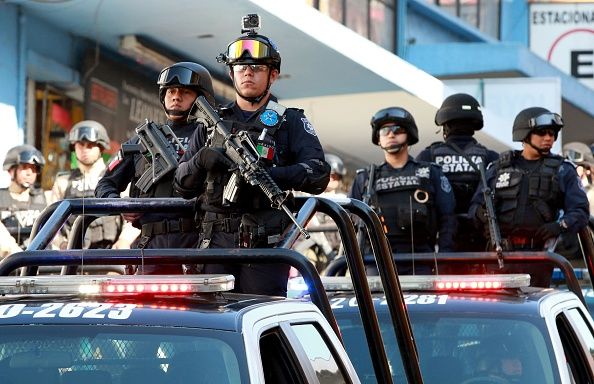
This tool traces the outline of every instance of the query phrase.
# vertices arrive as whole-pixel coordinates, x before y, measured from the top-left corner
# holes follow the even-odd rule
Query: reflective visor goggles
[[[99,139],[97,130],[90,127],[82,126],[84,127],[80,127],[75,131],[77,132],[71,132],[71,138],[69,138],[73,141],[80,141],[85,140],[91,142],[97,142]]]
[[[533,129],[537,129],[540,127],[544,127],[551,126],[560,128],[564,126],[563,121],[560,115],[555,113],[545,113],[539,116],[529,119],[528,124],[529,128]]]
[[[23,151],[18,154],[17,159],[17,163],[20,164],[32,164],[41,165],[46,164],[44,160],[37,151]]]
[[[198,84],[200,79],[200,75],[187,68],[178,66],[166,68],[159,74],[157,85],[170,85],[174,84],[187,85],[191,85]]]
[[[248,39],[243,40],[238,40],[232,43],[228,46],[227,53],[227,58],[230,60],[236,60],[242,57],[246,51],[253,59],[259,59],[266,58],[270,57],[270,48],[267,44],[262,42],[258,40]]]
[[[585,157],[584,154],[578,151],[571,149],[567,149],[563,151],[566,158],[576,163],[580,163],[585,161]]]

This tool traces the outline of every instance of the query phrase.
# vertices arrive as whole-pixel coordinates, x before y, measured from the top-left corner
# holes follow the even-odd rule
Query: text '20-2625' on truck
[[[191,209],[194,202],[174,199],[73,199],[52,205],[42,214],[33,230],[33,238],[27,251],[9,256],[0,262],[0,381],[4,383],[215,383],[359,383],[359,379],[341,343],[336,321],[316,270],[304,256],[287,248],[300,234],[296,226],[288,228],[281,245],[273,249],[245,249],[219,250],[197,249],[95,250],[79,249],[85,228],[97,216],[126,212],[146,212],[161,209],[171,212]],[[311,288],[311,301],[233,293],[233,277],[222,275],[93,275],[105,271],[119,271],[117,265],[178,264],[283,262],[296,267]],[[312,199],[303,200],[297,219],[304,224],[320,207],[339,222],[344,238],[351,241],[348,250],[349,258],[358,257],[359,272],[364,273],[363,263],[357,248],[354,229],[345,210],[333,202]],[[374,341],[369,348],[380,357],[375,365],[382,382],[392,382],[387,359],[379,340],[379,329],[368,288],[364,283],[360,302],[368,302],[366,327]],[[71,213],[79,215],[73,226],[69,249],[61,251],[44,250]],[[421,382],[417,358],[403,363],[415,382]],[[408,342],[401,355],[415,354],[411,337],[405,338]],[[406,313],[402,305],[398,321],[406,323]]]

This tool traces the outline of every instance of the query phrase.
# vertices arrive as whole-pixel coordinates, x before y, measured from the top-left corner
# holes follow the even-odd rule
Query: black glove
[[[545,241],[551,238],[556,238],[561,234],[562,230],[561,225],[557,222],[550,222],[552,223],[547,223],[541,226],[535,233],[535,237],[541,239]]]
[[[232,167],[235,164],[224,154],[223,149],[219,148],[203,147],[194,156],[194,161],[197,166],[207,170],[207,171],[220,170],[226,170]]]

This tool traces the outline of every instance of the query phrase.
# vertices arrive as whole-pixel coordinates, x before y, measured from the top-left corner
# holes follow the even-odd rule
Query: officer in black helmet
[[[179,140],[183,147],[177,149],[180,154],[186,150],[191,136],[196,132],[195,137],[197,145],[203,145],[205,141],[205,126],[196,120],[194,113],[196,109],[194,102],[197,97],[201,95],[214,105],[214,93],[210,73],[201,65],[191,62],[179,62],[162,70],[158,76],[159,97],[167,118],[167,123]],[[141,230],[140,238],[133,246],[141,248],[189,248],[196,247],[198,239],[193,211],[182,215],[157,213],[127,214],[123,216]],[[152,185],[146,193],[142,193],[134,184],[150,165],[141,154],[125,157],[119,154],[110,163],[104,177],[99,182],[95,190],[95,197],[119,197],[131,182],[130,196],[143,198],[158,197],[173,197],[178,196],[173,189],[173,172]],[[144,273],[182,273],[181,268],[176,266],[144,266]],[[138,137],[134,136],[128,143],[138,143]]]
[[[76,156],[77,164],[72,170],[58,175],[52,189],[52,202],[64,199],[94,197],[94,190],[99,180],[105,172],[106,165],[102,155],[104,151],[110,149],[110,139],[105,128],[101,123],[91,120],[84,120],[75,124],[70,131],[68,137],[71,149]],[[88,227],[84,241],[83,247],[93,249],[110,248],[117,241],[122,228],[122,216],[103,216],[93,221]],[[61,230],[61,234],[53,241],[59,248],[63,249],[67,246],[68,238],[74,218],[72,218]]]
[[[434,162],[441,166],[443,172],[452,186],[456,201],[455,211],[458,225],[454,243],[454,251],[484,251],[486,245],[483,237],[467,214],[471,200],[476,190],[480,180],[478,165],[482,163],[485,169],[489,163],[498,159],[498,153],[488,149],[482,145],[473,137],[474,133],[483,128],[483,117],[480,105],[476,99],[470,95],[462,93],[457,93],[446,98],[437,112],[435,118],[435,124],[443,127],[443,134],[444,142],[435,142],[421,152],[416,159],[420,161]]]
[[[587,197],[579,181],[574,165],[557,155],[551,153],[551,149],[563,125],[561,116],[544,108],[534,107],[522,110],[516,117],[513,126],[513,141],[522,142],[523,149],[519,151],[510,151],[502,153],[499,159],[487,170],[487,182],[494,192],[494,205],[505,247],[510,250],[543,250],[549,240],[554,240],[562,233],[576,233],[586,226],[589,217]],[[486,227],[484,203],[480,187],[472,201],[469,214],[476,219],[478,225]]]
[[[270,92],[271,85],[278,79],[282,58],[275,44],[268,37],[258,34],[259,18],[256,14],[244,17],[243,30],[244,34],[228,45],[227,50],[217,58],[227,66],[236,91],[236,100],[218,112],[232,132],[247,131],[259,149],[261,163],[268,169],[273,180],[284,190],[294,190],[317,194],[322,193],[328,183],[330,170],[324,159],[324,152],[313,127],[301,110],[282,106]],[[222,151],[222,139],[218,133],[213,136],[209,146],[203,148],[203,142],[197,137],[192,141],[176,172],[175,187],[186,198],[200,196],[200,209],[205,212],[201,232],[201,247],[220,248],[241,247],[273,247],[290,221],[284,212],[271,208],[269,200],[258,187],[241,184],[236,195],[236,201],[223,204],[223,190],[233,174],[233,164]],[[207,265],[205,271],[209,273],[231,273],[235,275],[236,291],[272,295],[286,295],[289,266],[275,264],[269,265],[256,264],[236,266]]]
[[[404,108],[392,107],[379,110],[371,119],[372,142],[384,150],[385,162],[376,167],[372,179],[376,182],[371,186],[367,186],[370,178],[369,169],[358,171],[349,196],[360,200],[367,191],[372,192],[370,204],[383,219],[387,236],[394,253],[434,252],[436,243],[441,251],[451,251],[453,246],[452,241],[455,228],[454,206],[456,201],[450,184],[438,165],[427,162],[414,160],[409,154],[409,147],[418,142],[418,129],[412,115]],[[399,265],[399,273],[409,273],[409,268]]]
[[[11,180],[9,187],[0,189],[0,220],[14,239],[0,238],[2,245],[2,253],[13,253],[4,248],[9,244],[13,252],[19,249],[13,246],[15,241],[18,246],[24,249],[35,221],[47,204],[47,200],[44,192],[38,185],[38,178],[45,164],[45,159],[41,152],[31,145],[26,144],[13,147],[7,153],[2,168],[10,174]],[[1,232],[6,236],[6,231]]]

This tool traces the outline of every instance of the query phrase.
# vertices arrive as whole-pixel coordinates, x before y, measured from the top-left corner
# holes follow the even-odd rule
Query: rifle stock
[[[282,210],[287,214],[305,238],[311,237],[306,230],[298,224],[292,213],[285,204],[288,194],[280,189],[266,170],[262,166],[259,162],[260,155],[249,134],[245,131],[241,131],[236,134],[232,134],[226,127],[224,122],[203,96],[199,96],[195,103],[202,116],[207,122],[209,126],[213,126],[218,133],[224,138],[223,145],[226,155],[237,165],[239,175],[248,183],[253,186],[258,186],[270,201],[272,208]],[[230,187],[231,191],[225,191],[224,195],[227,202],[233,202],[236,198],[237,187],[236,180],[232,180],[233,185]]]
[[[493,192],[487,182],[486,175],[483,163],[481,162],[478,167],[483,187],[482,191],[485,202],[485,206],[487,215],[490,238],[490,241],[496,252],[498,257],[499,269],[504,267],[502,242],[499,225],[498,226],[493,203]]]

